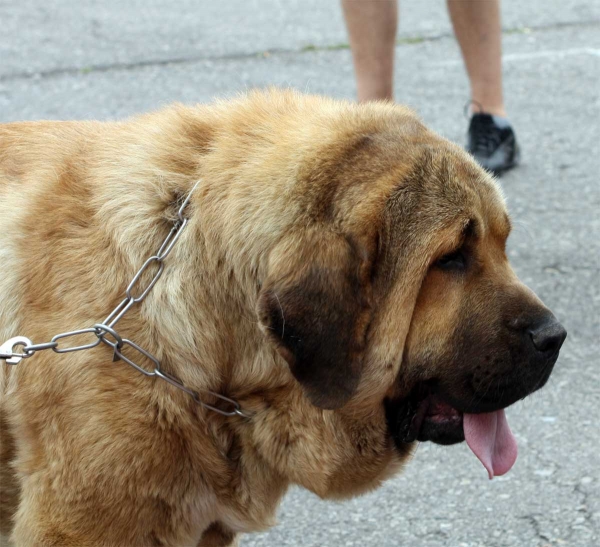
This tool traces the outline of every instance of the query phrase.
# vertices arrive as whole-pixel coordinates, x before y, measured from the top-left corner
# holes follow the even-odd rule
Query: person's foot
[[[471,118],[468,131],[467,151],[471,153],[482,167],[495,174],[499,175],[517,165],[520,160],[520,149],[517,143],[515,133],[506,119],[484,113],[475,113]]]

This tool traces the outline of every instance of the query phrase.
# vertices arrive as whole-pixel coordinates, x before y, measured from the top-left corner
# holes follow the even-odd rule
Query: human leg
[[[503,99],[500,0],[447,0],[448,8],[456,36],[460,46],[471,87],[472,115],[469,127],[467,148],[483,167],[497,174],[501,173],[517,165],[520,159],[520,152],[513,129],[508,122]]]
[[[358,101],[379,100],[393,100],[393,85],[394,51],[397,26],[397,0],[342,0],[342,5],[350,40],[356,77]]]
[[[484,112],[498,116],[506,116],[503,98],[502,79],[501,44],[501,28],[499,0],[447,0],[448,9],[456,36],[461,49],[471,87],[471,100]]]

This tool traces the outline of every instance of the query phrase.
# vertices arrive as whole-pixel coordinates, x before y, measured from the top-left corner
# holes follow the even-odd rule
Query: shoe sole
[[[501,168],[493,170],[489,170],[496,176],[500,176],[510,170],[516,167],[520,164],[521,156],[520,148],[517,148],[512,162],[506,165]]]

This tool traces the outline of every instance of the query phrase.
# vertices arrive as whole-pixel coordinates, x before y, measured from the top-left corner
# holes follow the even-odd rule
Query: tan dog
[[[47,349],[15,365],[0,363],[2,458],[2,531],[18,545],[55,546],[230,545],[238,534],[271,526],[277,505],[291,483],[301,485],[323,497],[342,498],[373,489],[399,469],[418,439],[450,443],[466,440],[491,474],[505,473],[514,461],[516,448],[502,409],[545,384],[566,334],[554,317],[512,272],[503,249],[511,227],[497,184],[458,147],[432,133],[407,109],[389,104],[360,105],[272,90],[205,107],[176,107],[121,123],[17,123],[0,127],[0,344],[17,334],[45,343],[56,334],[97,324],[118,304],[129,281],[167,235],[181,200],[199,180],[186,212],[191,220],[165,262],[165,272],[140,305],[132,307],[118,324],[119,332],[159,358],[163,367],[211,404],[222,404],[205,389],[232,397],[249,417],[226,417],[201,407],[186,393],[157,378],[148,378],[113,357],[108,346],[59,355]]]

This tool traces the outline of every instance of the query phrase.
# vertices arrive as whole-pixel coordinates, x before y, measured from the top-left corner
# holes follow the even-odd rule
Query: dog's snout
[[[563,326],[553,316],[538,323],[527,329],[527,333],[530,337],[534,347],[539,352],[551,354],[558,352],[567,336],[567,333]]]

